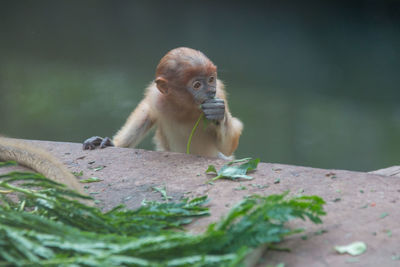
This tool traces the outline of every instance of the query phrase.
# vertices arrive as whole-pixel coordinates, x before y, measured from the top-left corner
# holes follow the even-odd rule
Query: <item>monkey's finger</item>
[[[209,99],[204,102],[205,103],[222,103],[225,101],[223,99],[215,98],[211,98],[213,99]]]
[[[100,145],[103,139],[104,138],[102,138],[98,136],[94,136],[85,140],[83,144],[83,150],[91,149],[89,150],[95,149],[96,146]]]
[[[225,107],[225,106],[224,102],[215,102],[211,103],[207,102],[201,105],[202,109],[215,108],[219,108],[224,109]]]
[[[223,109],[208,109],[203,111],[206,118],[212,120],[219,120],[223,119],[225,114],[225,110]]]
[[[95,145],[99,145],[103,139],[103,138],[98,136],[95,136],[91,137],[85,140],[84,143],[91,143]]]
[[[224,114],[209,114],[211,115],[206,115],[206,118],[209,120],[215,120],[219,121],[223,119],[224,118]]]
[[[202,111],[205,113],[203,114],[207,115],[222,114],[226,113],[225,112],[225,110],[223,109],[207,109]]]
[[[104,148],[108,146],[114,146],[114,145],[109,137],[105,137],[102,141],[100,145],[100,148]]]
[[[92,150],[96,148],[96,146],[91,143],[84,143],[83,146],[83,150]]]

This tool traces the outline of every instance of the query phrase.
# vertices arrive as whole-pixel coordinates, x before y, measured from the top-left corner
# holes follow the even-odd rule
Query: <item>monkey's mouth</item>
[[[200,101],[200,102],[198,103],[203,104],[206,102],[215,98],[215,95],[211,96],[208,96]]]
[[[217,93],[212,92],[214,93],[208,93],[207,96],[207,100],[210,100],[215,98],[216,94]]]

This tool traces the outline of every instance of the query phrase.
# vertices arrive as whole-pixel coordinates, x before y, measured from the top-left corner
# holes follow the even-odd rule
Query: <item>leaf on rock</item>
[[[90,178],[78,181],[81,183],[90,183],[104,181],[99,178],[95,177],[90,177]]]
[[[208,170],[207,168],[206,173],[215,173],[218,174],[207,182],[211,182],[221,178],[229,179],[233,180],[240,179],[245,179],[250,180],[254,178],[252,177],[247,175],[247,172],[255,170],[260,160],[259,158],[254,159],[250,158],[246,158],[242,159],[236,160],[226,163],[218,172],[216,169],[214,165],[209,165]],[[242,163],[240,162],[244,162],[244,163],[240,165],[235,165],[238,163]]]
[[[341,254],[347,253],[353,256],[357,256],[362,254],[366,251],[367,247],[367,245],[363,242],[358,241],[348,245],[342,246],[336,246],[334,247],[337,252]]]

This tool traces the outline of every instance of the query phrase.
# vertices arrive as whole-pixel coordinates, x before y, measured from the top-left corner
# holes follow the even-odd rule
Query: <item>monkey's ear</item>
[[[168,83],[166,79],[161,77],[157,77],[155,81],[157,87],[159,91],[163,94],[167,94],[168,92]]]

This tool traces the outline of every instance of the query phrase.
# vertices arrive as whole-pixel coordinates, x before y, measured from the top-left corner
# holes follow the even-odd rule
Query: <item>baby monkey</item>
[[[223,83],[217,79],[217,68],[202,52],[189,48],[181,47],[169,51],[160,61],[156,70],[155,80],[147,87],[144,98],[130,115],[123,126],[114,137],[112,141],[107,137],[103,138],[96,136],[87,139],[83,144],[83,149],[93,149],[97,146],[103,148],[107,146],[128,147],[134,147],[140,142],[153,126],[157,126],[154,138],[156,149],[162,151],[185,152],[188,138],[196,122],[203,112],[205,118],[213,122],[207,124],[206,128],[200,127],[193,136],[190,150],[192,154],[210,157],[218,157],[231,156],[238,146],[239,140],[243,127],[241,121],[231,115],[229,110]]]

